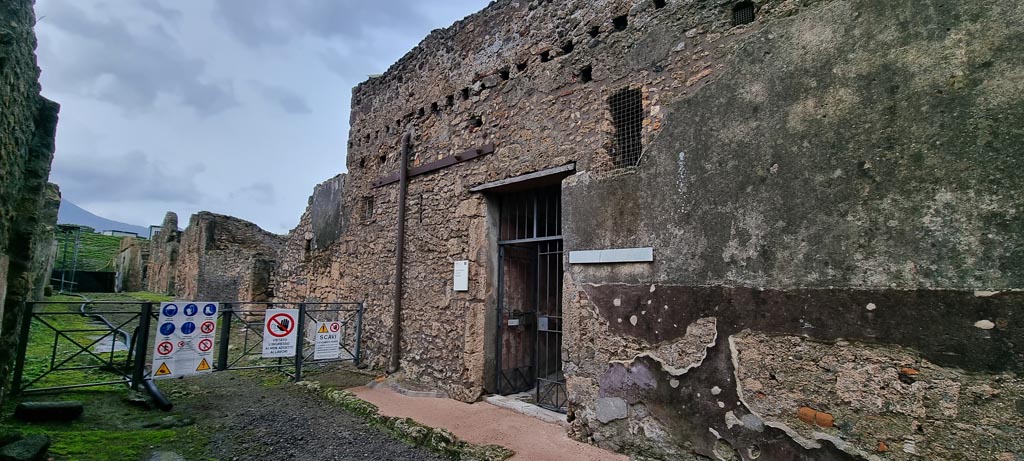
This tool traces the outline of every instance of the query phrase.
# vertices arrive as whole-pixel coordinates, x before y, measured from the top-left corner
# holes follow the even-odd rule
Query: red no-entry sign
[[[200,329],[203,334],[209,334],[213,332],[215,328],[215,326],[214,322],[210,321],[206,321],[201,324]]]
[[[198,347],[199,351],[204,352],[208,352],[211,348],[212,350],[213,342],[211,339],[205,338],[199,342]]]
[[[287,313],[279,313],[269,317],[266,326],[266,330],[273,336],[279,338],[287,336],[292,332],[295,327],[295,320],[293,316]]]
[[[162,355],[170,355],[173,351],[174,346],[171,342],[165,341],[159,344],[157,348],[158,353]]]

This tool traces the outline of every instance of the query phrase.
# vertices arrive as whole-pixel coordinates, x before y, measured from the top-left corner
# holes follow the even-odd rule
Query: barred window
[[[736,4],[733,9],[733,25],[739,25],[751,23],[755,20],[755,10],[753,2],[748,0],[744,0]]]
[[[637,88],[624,88],[613,94],[608,100],[614,128],[614,137],[611,151],[614,168],[620,168],[636,166],[640,161],[642,150],[641,136],[643,121],[643,114],[642,91]]]
[[[374,206],[374,196],[364,196],[362,202],[362,218],[364,223],[368,223],[373,220]]]

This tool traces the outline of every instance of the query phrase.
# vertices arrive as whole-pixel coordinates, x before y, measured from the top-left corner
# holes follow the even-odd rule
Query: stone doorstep
[[[512,396],[492,395],[488,395],[483,398],[484,402],[503,408],[549,423],[557,424],[563,427],[568,427],[567,415],[543,408],[534,404],[521,401]]]
[[[421,398],[446,398],[450,397],[446,393],[439,391],[422,391],[407,389],[403,387],[398,383],[375,379],[365,386],[369,388],[386,388],[405,396]]]

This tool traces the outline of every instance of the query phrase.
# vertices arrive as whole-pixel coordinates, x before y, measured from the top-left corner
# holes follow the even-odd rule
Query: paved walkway
[[[514,450],[517,454],[511,459],[517,461],[576,460],[613,461],[628,460],[627,456],[617,454],[586,444],[569,439],[561,426],[545,422],[484,402],[468,404],[449,399],[435,398],[409,397],[385,388],[356,387],[348,389],[360,398],[376,405],[384,415],[411,418],[425,425],[447,429],[460,439],[476,444],[497,444]]]

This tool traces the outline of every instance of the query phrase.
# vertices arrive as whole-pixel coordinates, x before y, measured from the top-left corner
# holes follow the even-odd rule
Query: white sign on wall
[[[159,379],[187,376],[212,372],[214,340],[216,329],[216,317],[219,307],[218,303],[206,302],[178,302],[161,303],[151,365],[153,379]]]
[[[464,260],[454,262],[453,277],[453,281],[454,291],[468,291],[468,283],[469,261]]]
[[[267,309],[264,325],[262,352],[262,358],[292,357],[296,354],[298,309]]]
[[[339,342],[341,326],[341,322],[320,322],[317,324],[314,354],[314,360],[329,359],[336,359],[340,357],[340,342]]]

